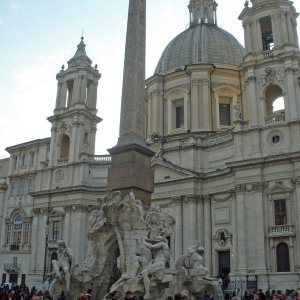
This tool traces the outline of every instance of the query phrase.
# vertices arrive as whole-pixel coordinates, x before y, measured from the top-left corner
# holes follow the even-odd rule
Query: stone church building
[[[245,48],[232,35],[217,26],[217,3],[213,0],[189,0],[190,27],[171,40],[162,54],[153,76],[146,80],[145,103],[146,129],[145,136],[150,149],[155,152],[152,162],[155,178],[152,202],[174,218],[173,233],[168,237],[173,261],[198,240],[205,248],[205,265],[213,275],[230,274],[232,288],[246,288],[251,279],[260,288],[300,288],[300,66],[299,43],[296,27],[298,15],[290,0],[247,0],[239,18],[244,29]],[[68,67],[57,74],[57,96],[53,115],[47,119],[52,124],[51,137],[8,147],[9,158],[0,161],[0,268],[2,282],[25,283],[30,286],[40,286],[51,271],[51,260],[57,257],[57,240],[63,239],[74,252],[75,263],[82,262],[87,252],[86,241],[89,217],[97,205],[97,199],[105,196],[107,189],[107,176],[111,161],[110,155],[95,155],[96,131],[101,119],[97,114],[97,86],[101,75],[87,55],[83,38],[75,54],[68,62]]]

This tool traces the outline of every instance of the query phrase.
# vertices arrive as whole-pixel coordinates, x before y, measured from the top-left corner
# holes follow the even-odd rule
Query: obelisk
[[[136,197],[142,201],[144,205],[150,205],[151,195],[153,191],[154,177],[151,167],[151,158],[154,153],[148,149],[145,140],[145,103],[144,99],[145,83],[145,55],[146,33],[146,0],[130,0],[129,5],[126,43],[123,78],[123,84],[119,136],[117,145],[109,150],[112,160],[111,166],[108,172],[108,190],[113,191],[120,191],[124,195],[132,191],[134,192]]]

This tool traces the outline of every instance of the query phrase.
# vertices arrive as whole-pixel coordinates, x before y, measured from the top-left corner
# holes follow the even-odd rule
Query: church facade
[[[247,0],[239,17],[244,28],[245,48],[229,33],[217,26],[217,3],[213,0],[189,0],[190,26],[171,41],[163,52],[153,76],[146,80],[145,105],[147,144],[156,153],[151,162],[155,178],[152,202],[175,219],[173,233],[168,237],[173,261],[198,240],[205,249],[204,263],[213,276],[230,273],[230,288],[246,288],[250,281],[264,289],[299,287],[300,271],[300,59],[296,22],[298,15],[290,0]],[[102,121],[97,115],[97,85],[101,75],[88,57],[82,39],[74,56],[57,75],[57,97],[53,115],[47,119],[52,124],[51,137],[8,147],[9,159],[0,161],[0,246],[0,270],[3,282],[16,282],[39,286],[51,271],[51,260],[57,256],[57,240],[63,239],[74,252],[75,263],[82,261],[87,251],[86,239],[89,218],[99,198],[104,197],[107,189],[107,176],[110,163],[110,155],[95,155],[95,136],[98,123]]]

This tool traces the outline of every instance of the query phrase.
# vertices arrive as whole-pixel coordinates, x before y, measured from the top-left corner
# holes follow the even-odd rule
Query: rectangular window
[[[54,240],[59,240],[60,238],[60,222],[58,221],[54,221],[53,223],[52,238]]]
[[[18,258],[17,257],[13,257],[13,259],[12,263],[13,267],[17,267],[17,262]]]
[[[12,225],[11,224],[7,224],[6,227],[6,244],[8,245],[10,244],[11,236]]]
[[[19,181],[19,194],[23,194],[24,192],[25,182],[24,178],[21,178]]]
[[[279,225],[278,226],[282,225],[286,225],[287,223],[287,219],[286,204],[286,200],[284,199],[280,199],[282,200],[275,200],[274,202],[275,220],[275,225]]]
[[[16,184],[14,180],[12,183],[11,181],[11,194],[14,195],[15,194],[15,190]]]
[[[32,192],[32,182],[33,182],[32,178],[29,178],[28,181],[28,193]]]
[[[27,165],[27,160],[28,158],[26,154],[25,154],[21,156],[20,165],[22,167],[26,167]]]
[[[31,162],[30,160],[31,165],[34,165],[35,156],[35,152],[32,152],[31,155]]]
[[[14,231],[13,234],[13,244],[16,245],[20,245],[21,243],[22,231]]]
[[[225,104],[221,103],[220,102],[219,107],[220,125],[224,125],[229,126],[231,125],[231,105],[229,104]]]
[[[17,160],[19,159],[15,156],[13,159],[13,168],[16,169],[17,165]]]
[[[184,106],[180,106],[176,107],[176,128],[180,128],[184,127]]]
[[[29,244],[29,231],[30,227],[29,223],[25,223],[24,226],[24,244]]]

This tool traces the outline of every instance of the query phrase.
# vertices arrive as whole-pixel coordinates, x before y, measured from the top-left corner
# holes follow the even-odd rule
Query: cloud
[[[14,1],[12,2],[11,3],[9,7],[9,9],[13,11],[14,12],[18,12],[21,8],[22,10],[22,5],[19,3]]]

